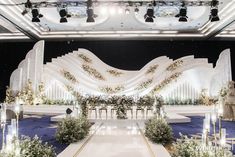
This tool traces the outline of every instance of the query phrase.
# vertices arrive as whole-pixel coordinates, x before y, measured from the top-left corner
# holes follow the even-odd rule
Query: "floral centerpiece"
[[[153,107],[154,101],[154,97],[150,96],[151,95],[148,95],[141,97],[138,99],[136,105],[137,103],[137,108],[147,107],[150,108],[148,107]]]

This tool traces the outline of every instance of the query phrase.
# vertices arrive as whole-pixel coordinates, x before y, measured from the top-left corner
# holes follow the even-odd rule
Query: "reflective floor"
[[[131,157],[151,157],[150,151],[149,150],[136,124],[135,123],[129,124],[123,123],[121,122],[117,124],[105,123],[104,123],[85,146],[82,150],[78,155],[78,157]]]

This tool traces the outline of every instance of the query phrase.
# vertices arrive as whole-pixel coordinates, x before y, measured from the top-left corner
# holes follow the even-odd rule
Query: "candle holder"
[[[19,125],[19,117],[20,109],[20,105],[19,104],[15,104],[15,108],[16,122],[16,136],[18,139]]]
[[[1,121],[2,135],[2,147],[1,151],[4,151],[5,147],[5,134],[6,120],[6,109],[4,104],[2,105],[1,114]]]

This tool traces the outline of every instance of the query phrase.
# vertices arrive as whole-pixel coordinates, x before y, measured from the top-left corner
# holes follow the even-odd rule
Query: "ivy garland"
[[[84,62],[88,63],[92,63],[92,59],[91,59],[85,55],[83,54],[78,54],[78,57],[81,58]]]
[[[90,65],[83,64],[82,67],[84,71],[85,71],[90,75],[91,75],[96,78],[103,81],[106,79],[100,74],[102,73],[98,72],[95,68],[88,66]]]
[[[175,70],[183,64],[183,60],[178,60],[174,62],[165,69],[168,71],[174,71]]]
[[[175,80],[183,73],[177,72],[179,73],[176,73],[172,75],[168,78],[164,80],[158,85],[156,85],[152,91],[152,94],[154,94],[154,93],[159,91],[163,89],[163,88],[174,80]]]
[[[159,65],[155,64],[157,65],[150,66],[146,72],[146,74],[153,74],[155,72]]]
[[[75,76],[70,73],[70,72],[63,69],[62,71],[61,69],[61,72],[65,78],[73,83],[74,83],[78,82],[75,77]]]
[[[123,74],[122,72],[112,69],[111,70],[107,70],[107,72],[113,76],[118,77]]]
[[[139,84],[135,89],[135,90],[139,90],[146,89],[151,83],[152,85],[153,79],[152,78],[150,79],[149,79]]]

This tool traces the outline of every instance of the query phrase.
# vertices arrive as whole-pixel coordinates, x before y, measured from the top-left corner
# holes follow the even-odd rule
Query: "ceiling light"
[[[67,18],[71,17],[70,13],[69,15],[66,7],[62,7],[59,11],[59,14],[61,18],[60,19],[60,23],[67,23],[67,21],[68,23]]]
[[[211,13],[209,18],[211,21],[212,22],[219,21],[220,19],[218,16],[218,6],[219,2],[216,0],[212,0],[211,3]]]
[[[154,8],[152,4],[149,4],[147,10],[146,14],[144,16],[145,22],[154,22],[154,19],[152,18],[155,18],[154,13]]]
[[[136,6],[134,10],[135,14],[137,15],[139,12],[139,8]]]
[[[39,13],[39,9],[35,8],[33,8],[31,12],[32,14],[32,22],[40,22],[40,18],[44,17],[43,16],[43,15]]]
[[[95,22],[94,16],[95,17],[93,8],[93,4],[92,0],[88,0],[87,3],[87,18],[86,22],[90,23],[91,22]]]
[[[94,17],[94,12],[92,8],[88,9],[87,10],[87,21],[85,21],[89,23],[90,22],[95,22]]]
[[[187,17],[188,19],[187,14],[187,9],[184,2],[182,2],[182,3],[179,14],[178,14],[174,17],[179,17],[179,22],[187,22]]]

